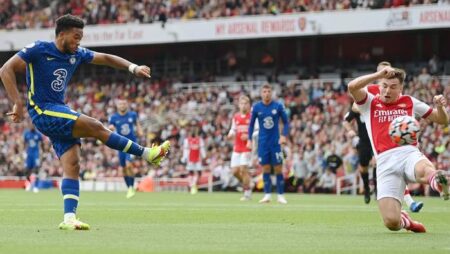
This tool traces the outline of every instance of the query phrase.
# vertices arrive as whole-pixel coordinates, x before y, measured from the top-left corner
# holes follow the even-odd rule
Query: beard
[[[69,43],[68,44],[65,40],[63,46],[64,49],[64,52],[68,54],[74,54],[75,52],[71,50]]]

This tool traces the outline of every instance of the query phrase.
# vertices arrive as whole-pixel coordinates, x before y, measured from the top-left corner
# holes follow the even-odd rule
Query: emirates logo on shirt
[[[396,118],[403,115],[408,115],[408,114],[407,110],[403,109],[395,109],[391,110],[375,110],[374,113],[374,118],[378,120],[379,123],[390,122],[394,120]]]

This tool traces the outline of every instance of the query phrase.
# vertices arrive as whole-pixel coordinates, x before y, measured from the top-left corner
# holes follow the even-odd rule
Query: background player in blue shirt
[[[249,140],[247,145],[250,149],[252,146],[252,136],[256,119],[258,119],[259,126],[258,145],[258,156],[259,162],[263,169],[264,192],[265,194],[263,198],[258,202],[263,203],[267,203],[271,201],[272,184],[271,179],[271,169],[273,166],[276,176],[276,182],[278,195],[277,202],[284,204],[288,204],[284,196],[284,178],[282,172],[283,154],[280,146],[286,144],[286,136],[287,138],[289,128],[288,121],[284,106],[280,103],[272,100],[272,87],[268,84],[262,85],[261,94],[262,100],[253,106],[249,128]],[[280,137],[279,126],[280,117],[283,123],[283,129],[282,134]]]
[[[42,143],[42,134],[38,132],[31,123],[29,129],[25,130],[23,135],[26,152],[26,159],[25,163],[27,183],[26,184],[26,190],[28,191],[32,189],[34,192],[38,192],[37,184],[38,180],[38,170],[40,158],[39,150]]]
[[[79,198],[80,148],[81,144],[80,138],[92,137],[99,140],[108,147],[141,157],[154,165],[159,165],[161,161],[166,155],[171,144],[167,141],[158,146],[149,148],[143,147],[132,141],[109,130],[98,120],[72,110],[65,103],[65,91],[75,70],[80,64],[87,63],[110,66],[117,69],[128,69],[134,76],[150,78],[150,68],[144,65],[138,66],[118,56],[95,52],[79,46],[83,35],[84,23],[82,19],[68,14],[56,19],[55,42],[37,41],[27,46],[7,61],[0,70],[0,77],[13,104],[12,112],[6,113],[14,123],[22,121],[24,114],[24,104],[17,88],[16,72],[23,73],[26,69],[27,95],[27,109],[34,125],[41,133],[49,137],[56,153],[60,160],[64,173],[61,186],[64,202],[64,220],[58,227],[64,230],[88,230],[91,226],[76,219],[76,210]]]
[[[138,136],[142,136],[143,134],[142,128],[138,121],[138,116],[136,112],[128,110],[128,102],[124,99],[117,99],[117,112],[112,115],[109,120],[110,128],[112,130],[114,130],[119,134],[129,139],[134,142],[136,142],[135,128]],[[131,155],[123,152],[122,151],[118,151],[120,165],[122,168],[125,182],[127,186],[128,190],[126,197],[129,198],[133,197],[135,195],[134,182],[134,175],[131,163]]]

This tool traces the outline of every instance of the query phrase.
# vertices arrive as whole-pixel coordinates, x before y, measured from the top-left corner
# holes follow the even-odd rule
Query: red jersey
[[[235,134],[234,147],[234,151],[239,153],[246,152],[251,152],[251,149],[246,148],[248,136],[248,132],[250,120],[251,115],[250,112],[244,115],[239,112],[233,116],[232,125],[230,132],[232,132]]]
[[[390,137],[388,131],[390,123],[396,118],[403,115],[408,115],[414,117],[418,117],[427,118],[432,111],[432,108],[428,105],[410,96],[405,95],[401,95],[395,103],[387,104],[382,101],[379,96],[375,96],[369,92],[365,99],[357,103],[365,122],[368,133],[372,146],[373,152],[377,155],[391,149],[398,147],[398,145],[393,142]]]
[[[203,140],[199,137],[188,137],[184,142],[184,152],[183,157],[190,163],[195,163],[200,162],[202,157],[204,157],[204,153],[203,146],[204,148]]]

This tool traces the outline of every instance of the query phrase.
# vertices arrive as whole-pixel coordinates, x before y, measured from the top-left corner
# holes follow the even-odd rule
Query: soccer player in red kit
[[[202,161],[206,156],[203,139],[200,137],[199,128],[194,122],[191,126],[190,135],[184,140],[183,149],[183,153],[182,162],[187,163],[186,168],[189,172],[190,178],[190,190],[191,194],[196,194],[198,190],[198,181],[201,175],[202,169],[203,169],[202,165]]]
[[[358,152],[359,160],[359,169],[364,186],[364,200],[367,205],[370,201],[370,192],[368,170],[369,163],[373,155],[372,149],[365,125],[361,115],[355,103],[354,102],[351,109],[345,116],[343,126],[347,129],[349,138],[352,138],[356,136],[356,132],[352,128],[350,122],[355,119],[358,127],[358,136],[359,140],[356,147]],[[419,212],[423,206],[423,202],[418,201],[414,201],[410,194],[409,190],[406,186],[404,193],[404,200],[411,212]],[[368,93],[370,93],[375,96],[380,94],[380,86],[377,84],[371,84],[366,87]],[[379,71],[386,67],[391,65],[388,61],[383,61],[378,64],[377,71]],[[377,187],[376,170],[376,166],[373,169],[373,179],[375,188],[374,191],[376,194]]]
[[[448,125],[449,118],[445,108],[448,102],[443,95],[434,96],[435,109],[413,97],[402,94],[405,71],[390,67],[386,67],[379,71],[359,77],[351,81],[348,86],[348,90],[356,102],[364,120],[376,159],[377,165],[378,190],[377,197],[379,209],[385,225],[389,229],[395,231],[405,228],[414,232],[426,232],[425,227],[420,223],[411,219],[406,211],[401,211],[401,202],[404,190],[407,182],[417,182],[425,184],[430,184],[431,188],[439,192],[445,200],[449,199],[448,179],[443,171],[437,170],[433,164],[417,149],[417,141],[415,144],[399,146],[392,141],[389,135],[388,130],[391,121],[400,116],[406,115],[424,118],[436,123]],[[377,80],[380,84],[380,94],[376,96],[366,91],[365,87]]]
[[[242,185],[244,190],[244,194],[240,201],[247,201],[251,200],[251,176],[248,169],[250,165],[251,159],[251,148],[247,148],[248,133],[248,129],[250,121],[250,98],[244,95],[239,97],[239,111],[233,116],[231,128],[228,134],[228,138],[234,138],[234,143],[233,152],[231,158],[231,166],[234,176],[240,181]]]

